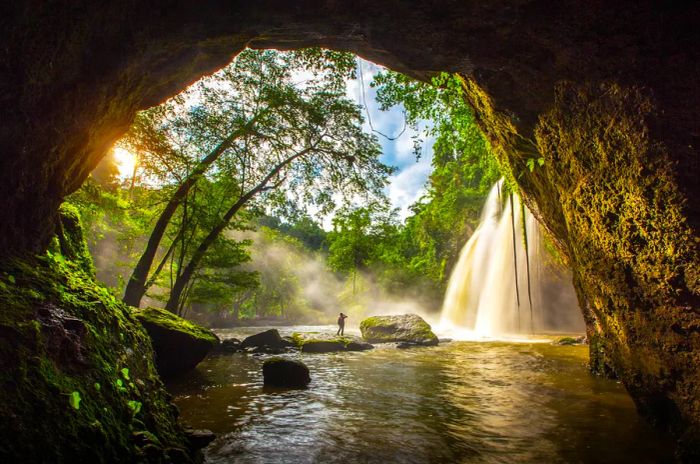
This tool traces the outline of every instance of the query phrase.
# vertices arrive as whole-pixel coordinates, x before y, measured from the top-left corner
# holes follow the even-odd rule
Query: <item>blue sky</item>
[[[417,133],[408,127],[404,133],[394,141],[377,134],[383,150],[382,161],[386,164],[397,167],[397,172],[392,175],[390,184],[387,190],[387,194],[393,206],[399,209],[399,215],[402,220],[411,212],[407,209],[425,192],[425,184],[431,171],[432,149],[432,140],[424,140],[421,156],[418,162],[413,151],[413,141],[412,136]],[[357,65],[361,67],[365,91],[365,99],[362,95],[358,68],[358,78],[348,82],[348,97],[364,106],[365,101],[374,129],[394,138],[404,128],[404,118],[401,107],[394,107],[388,111],[381,111],[376,101],[376,90],[369,85],[373,76],[384,69],[373,63],[359,59]],[[369,121],[365,121],[365,130],[372,131]]]

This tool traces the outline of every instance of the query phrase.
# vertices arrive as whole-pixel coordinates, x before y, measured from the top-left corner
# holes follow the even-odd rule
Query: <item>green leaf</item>
[[[8,277],[9,283],[10,281],[13,285],[14,284],[16,283],[15,277],[13,275],[9,275]]]
[[[535,163],[535,159],[533,158],[529,158],[526,162],[526,164],[530,172],[532,172],[534,171]]]
[[[96,382],[95,381],[94,386],[95,390],[100,391],[101,387],[100,383]]]
[[[75,410],[79,410],[80,407],[81,397],[80,393],[77,391],[73,391],[69,396],[69,403]]]
[[[122,368],[121,371],[121,373],[124,378],[124,379],[129,380],[129,369],[127,368]]]
[[[129,406],[132,410],[134,414],[138,414],[140,411],[142,407],[142,403],[138,401],[132,400],[128,401]]]

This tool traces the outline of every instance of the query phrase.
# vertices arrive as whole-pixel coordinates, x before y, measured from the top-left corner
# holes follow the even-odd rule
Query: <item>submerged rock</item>
[[[265,385],[284,387],[304,387],[308,385],[311,380],[308,367],[303,363],[299,361],[276,357],[266,360],[263,364],[263,376]]]
[[[419,316],[414,314],[406,314],[408,315],[385,316],[373,316],[361,321],[360,328],[363,338],[369,342],[407,342],[415,345],[428,346],[433,346],[438,344],[438,338],[432,331],[431,326]]]
[[[245,338],[241,344],[241,348],[245,349],[251,347],[257,348],[260,347],[277,348],[275,349],[285,348],[287,344],[281,337],[277,329],[271,329]]]
[[[228,339],[222,340],[220,344],[216,348],[217,353],[233,353],[241,351],[242,349],[240,340],[235,338]]]
[[[165,310],[153,308],[134,311],[134,314],[144,327],[150,336],[156,355],[156,367],[159,373],[164,376],[173,376],[189,371],[205,358],[208,353],[219,344],[218,338],[214,333],[207,329],[192,323]]]
[[[216,434],[211,431],[207,429],[195,429],[187,427],[184,430],[185,435],[190,445],[190,449],[194,450],[198,450],[206,447],[216,438]]]

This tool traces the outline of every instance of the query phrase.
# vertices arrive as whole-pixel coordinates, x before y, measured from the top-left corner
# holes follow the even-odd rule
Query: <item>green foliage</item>
[[[218,338],[209,330],[162,309],[154,308],[148,308],[140,310],[135,310],[134,315],[137,319],[172,330],[184,332],[195,338],[201,339],[213,344],[218,343]],[[121,380],[116,380],[121,383]]]
[[[142,403],[139,401],[134,400],[130,400],[129,402],[128,400],[128,405],[131,409],[132,410],[134,415],[138,414],[141,411],[142,407]]]
[[[465,101],[462,83],[457,77],[444,73],[435,78],[432,85],[418,82],[398,73],[384,72],[375,77],[372,85],[377,87],[377,97],[383,110],[399,104],[404,108],[408,124],[421,131],[422,138],[434,138],[433,171],[429,179],[426,195],[412,207],[412,215],[408,217],[404,225],[399,225],[392,213],[385,207],[369,206],[348,211],[341,211],[327,240],[329,244],[329,264],[335,270],[351,274],[354,282],[357,270],[369,271],[387,290],[398,292],[410,287],[434,302],[441,300],[449,271],[461,248],[478,223],[480,211],[489,189],[500,176],[495,158],[475,121],[472,109]],[[419,153],[422,140],[416,139],[416,152]]]
[[[79,391],[73,391],[69,396],[69,403],[72,408],[79,411],[80,407],[81,397]]]

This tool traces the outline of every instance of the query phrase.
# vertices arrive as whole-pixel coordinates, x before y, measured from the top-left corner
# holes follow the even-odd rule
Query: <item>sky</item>
[[[399,208],[399,216],[402,221],[410,214],[409,207],[419,199],[425,192],[425,185],[431,170],[432,152],[432,140],[425,140],[423,144],[420,159],[416,160],[413,150],[413,137],[417,133],[408,126],[404,133],[395,140],[391,140],[378,134],[379,142],[382,146],[383,154],[380,159],[387,165],[395,166],[397,170],[391,177],[387,192],[393,207]],[[376,90],[369,85],[374,75],[384,69],[376,64],[358,58],[358,78],[354,80],[349,80],[347,86],[347,93],[349,98],[366,107],[374,129],[393,138],[399,134],[404,127],[403,107],[394,107],[387,111],[381,111],[376,100]],[[361,68],[365,92],[363,97],[361,89],[360,68]],[[372,129],[367,119],[364,126],[369,133]]]

